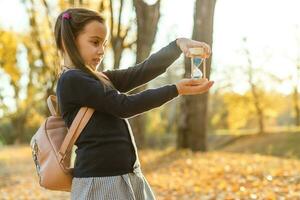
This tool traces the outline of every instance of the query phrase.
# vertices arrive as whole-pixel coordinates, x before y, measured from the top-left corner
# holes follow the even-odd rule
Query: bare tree
[[[136,10],[137,26],[136,61],[136,63],[139,63],[148,57],[151,51],[152,46],[156,35],[158,23],[160,16],[160,0],[157,0],[155,4],[149,5],[142,0],[133,0],[135,9]],[[139,147],[143,146],[144,142],[145,122],[145,115],[143,114],[129,120],[133,126],[134,133],[135,131],[137,143]],[[145,90],[147,86],[145,85],[140,87],[133,91],[133,93],[139,92]]]
[[[124,0],[120,0],[119,3],[119,8],[117,12],[119,18],[115,19],[114,16],[116,11],[114,10],[113,5],[114,0],[110,0],[109,6],[110,14],[110,25],[111,31],[110,29],[111,35],[111,43],[114,56],[114,69],[118,69],[120,67],[120,63],[123,51],[127,48],[131,48],[133,44],[137,41],[134,40],[128,43],[129,42],[125,43],[128,38],[128,34],[130,31],[132,27],[132,19],[129,19],[126,25],[122,23],[124,15],[123,13],[124,9]]]
[[[296,73],[294,74],[295,78],[295,82],[292,87],[293,87],[292,98],[294,112],[294,116],[295,126],[300,126],[300,111],[299,94],[299,90],[298,90],[300,78],[300,57],[298,57],[296,63]]]
[[[248,65],[247,70],[248,80],[253,98],[254,107],[255,107],[258,125],[259,129],[259,133],[261,134],[265,133],[265,126],[264,113],[264,109],[262,105],[262,100],[261,102],[262,95],[256,85],[257,85],[254,80],[254,73],[253,64],[249,50],[246,48],[244,48],[244,52],[247,58]],[[247,41],[246,37],[242,40],[246,43]]]
[[[30,48],[35,48],[38,52],[37,60],[41,61],[42,66],[37,68],[37,67],[30,69],[35,71],[37,74],[36,76],[41,79],[40,82],[43,86],[43,91],[45,91],[45,97],[44,95],[45,100],[49,95],[54,93],[54,89],[57,79],[55,75],[55,67],[58,66],[58,61],[59,59],[56,51],[55,50],[53,42],[48,47],[45,47],[47,43],[47,39],[42,38],[47,36],[50,37],[50,41],[55,41],[52,33],[53,27],[51,20],[48,16],[46,18],[48,26],[47,25],[46,29],[41,30],[41,26],[37,20],[39,18],[38,13],[35,7],[36,5],[34,0],[30,0],[30,4],[27,4],[27,9],[29,16],[30,28],[30,32],[31,38],[34,44]],[[49,15],[50,10],[47,3],[43,0],[43,5],[45,6],[46,14]],[[46,49],[47,48],[47,52]]]
[[[207,116],[208,93],[203,94],[195,96],[187,96],[182,98],[181,106],[181,110],[179,118],[179,124],[177,136],[177,148],[189,148],[195,151],[199,150],[202,151],[206,151],[206,138]],[[203,41],[212,46],[213,38],[212,39],[213,27],[213,22],[215,6],[216,0],[196,0],[195,6],[194,17],[194,25],[192,38],[196,40]],[[185,58],[185,72],[184,76],[189,78],[190,74],[190,60]],[[209,78],[210,74],[211,62],[211,58],[207,60],[207,77]]]
[[[299,97],[299,93],[298,89],[300,81],[300,54],[299,56],[300,50],[300,46],[298,45],[297,47],[298,52],[296,60],[296,64],[295,83],[293,87],[293,104],[295,116],[295,124],[296,126],[300,126],[300,108]],[[300,41],[299,32],[300,28],[298,25],[296,28],[296,44],[300,44],[299,43]]]

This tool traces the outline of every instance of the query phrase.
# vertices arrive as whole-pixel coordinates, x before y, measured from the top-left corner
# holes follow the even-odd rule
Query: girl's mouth
[[[99,64],[101,60],[100,58],[96,58],[98,59],[93,59],[93,61],[94,63]]]

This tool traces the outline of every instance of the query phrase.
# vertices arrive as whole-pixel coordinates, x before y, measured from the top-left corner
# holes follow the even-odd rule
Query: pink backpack
[[[30,145],[31,145],[33,158],[39,178],[39,182],[42,187],[52,190],[67,191],[71,191],[72,179],[72,172],[73,168],[70,168],[72,149],[75,142],[93,114],[94,109],[85,107],[80,108],[80,109],[71,125],[69,131],[63,119],[59,114],[57,107],[57,99],[55,95],[50,95],[47,100],[48,107],[51,113],[51,114],[42,124],[31,140]]]

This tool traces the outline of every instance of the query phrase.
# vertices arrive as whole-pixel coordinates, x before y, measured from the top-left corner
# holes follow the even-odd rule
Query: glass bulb
[[[202,58],[198,57],[192,57],[191,60],[191,77],[194,78],[202,78],[203,74],[200,69],[199,70],[201,64],[203,60]]]

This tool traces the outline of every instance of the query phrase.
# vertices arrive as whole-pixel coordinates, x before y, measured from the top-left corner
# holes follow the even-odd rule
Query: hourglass
[[[200,47],[196,47],[198,48],[190,48],[189,51],[192,57],[191,58],[191,78],[197,79],[200,78],[206,78],[206,61],[204,55],[204,49]],[[200,67],[203,62],[203,73],[201,72]]]

